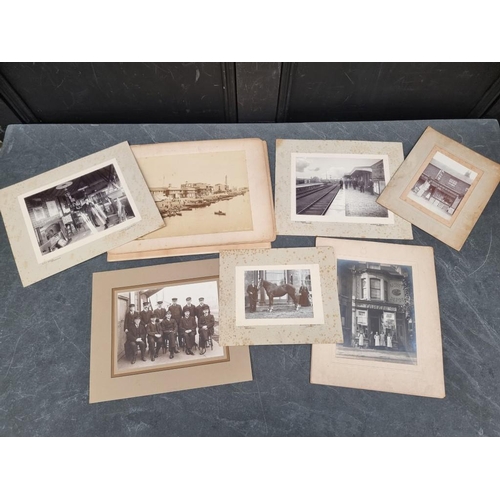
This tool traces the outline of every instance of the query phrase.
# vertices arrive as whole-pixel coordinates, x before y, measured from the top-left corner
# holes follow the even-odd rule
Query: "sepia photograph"
[[[389,179],[388,160],[386,155],[335,154],[317,153],[302,154],[294,153],[292,157],[292,220],[299,221],[347,222],[381,224],[391,224],[395,221],[392,214],[375,201],[385,187]]]
[[[412,272],[412,268],[408,266],[338,259],[337,264],[339,301],[342,322],[343,342],[336,346],[336,357],[361,359],[394,363],[417,364],[417,353]]]
[[[144,176],[158,208],[165,222],[165,227],[144,237],[145,240],[163,237],[170,237],[239,231],[251,231],[253,227],[245,151],[226,151],[175,155],[169,155],[139,158],[139,163]]]
[[[425,165],[417,181],[411,188],[407,195],[408,199],[412,200],[422,207],[448,221],[451,220],[472,185],[478,174],[470,168],[468,168],[437,150],[429,163]]]
[[[175,367],[225,360],[225,349],[219,345],[218,324],[219,305],[217,280],[193,283],[171,284],[167,286],[156,285],[139,289],[115,291],[115,319],[113,372],[114,376]]]
[[[26,222],[31,227],[40,260],[51,259],[66,251],[90,242],[114,231],[125,227],[136,219],[136,211],[126,187],[118,174],[116,165],[109,164],[81,175],[62,181],[56,185],[45,187],[35,193],[20,197]]]

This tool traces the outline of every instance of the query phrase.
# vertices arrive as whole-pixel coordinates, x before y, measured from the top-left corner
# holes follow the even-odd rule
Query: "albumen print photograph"
[[[113,372],[115,376],[203,363],[220,361],[226,359],[226,350],[218,344],[219,305],[217,281],[205,281],[164,286],[158,285],[136,289],[115,291],[115,319]]]
[[[21,197],[20,200],[25,220],[32,230],[31,239],[36,246],[38,259],[44,260],[54,257],[66,250],[89,243],[102,236],[125,226],[136,218],[136,209],[134,209],[133,202],[127,194],[128,190],[120,178],[115,165],[109,164],[82,175],[66,179],[58,184]]]
[[[139,158],[138,163],[165,223],[165,227],[147,235],[142,239],[240,231],[251,231],[253,227],[245,151],[226,151],[224,152],[198,153],[159,156]]]
[[[417,355],[412,268],[408,266],[338,259],[337,263],[339,300],[343,333],[343,343],[336,346],[336,357],[406,364],[417,364]]]
[[[425,166],[417,181],[412,187],[407,196],[412,201],[436,215],[447,221],[451,220],[463,199],[471,187],[478,174],[472,170],[445,155],[437,150],[429,163]]]
[[[393,224],[393,216],[388,210],[377,203],[376,199],[386,185],[389,179],[387,159],[386,155],[330,154],[292,154],[292,220],[301,221],[345,222],[383,224]]]

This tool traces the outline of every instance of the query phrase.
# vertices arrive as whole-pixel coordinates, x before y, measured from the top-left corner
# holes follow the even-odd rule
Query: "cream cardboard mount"
[[[239,139],[153,144],[132,146],[132,150],[165,221],[165,226],[159,230],[108,252],[108,260],[113,261],[208,253],[230,250],[254,248],[269,248],[276,237],[275,221],[267,146],[265,140],[249,138]]]
[[[127,142],[108,148],[3,189],[0,193],[0,207],[16,263],[23,286],[30,285],[158,229],[165,225]]]
[[[342,331],[337,294],[335,255],[331,248],[292,248],[288,249],[225,251],[220,253],[220,300],[223,307],[220,314],[220,343],[229,346],[276,344],[311,344],[334,343],[342,339]]]

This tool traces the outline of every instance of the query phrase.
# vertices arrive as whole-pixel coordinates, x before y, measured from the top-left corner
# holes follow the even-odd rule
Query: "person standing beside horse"
[[[304,284],[300,287],[299,292],[300,296],[299,301],[300,306],[305,307],[309,307],[311,304],[309,298],[309,290],[305,284]]]
[[[246,290],[249,297],[250,308],[250,312],[256,312],[256,309],[258,297],[258,290],[253,281],[252,283],[248,285],[247,290]]]

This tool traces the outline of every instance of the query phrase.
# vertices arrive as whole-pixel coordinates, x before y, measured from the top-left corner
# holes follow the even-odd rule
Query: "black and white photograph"
[[[424,167],[417,181],[408,192],[407,198],[432,213],[447,221],[451,220],[459,208],[460,204],[470,189],[478,174],[473,170],[463,165],[439,151],[436,152],[429,163]]]
[[[132,290],[120,290],[115,292],[115,320],[113,374],[117,376],[153,370],[167,369],[189,365],[218,361],[225,358],[225,349],[219,345],[219,306],[217,281],[204,281],[165,286],[159,285]]]
[[[358,223],[394,224],[393,214],[376,202],[378,196],[384,188],[389,179],[388,160],[385,155],[340,154],[328,154],[292,154],[292,220],[299,221],[346,222]]]
[[[26,223],[32,227],[31,240],[36,244],[41,260],[52,258],[65,251],[87,243],[113,231],[121,229],[136,219],[136,210],[126,188],[113,164],[109,164],[82,175],[63,180],[58,184],[21,197]]]
[[[338,259],[337,264],[339,301],[343,333],[343,343],[336,346],[336,356],[344,358],[364,359],[372,361],[381,361],[393,363],[417,364],[417,353],[412,268],[408,266]]]

